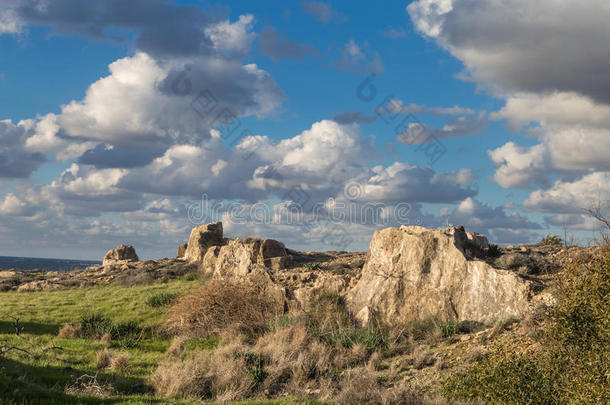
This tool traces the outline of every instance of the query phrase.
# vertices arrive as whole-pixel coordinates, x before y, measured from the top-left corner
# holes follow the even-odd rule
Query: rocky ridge
[[[0,291],[16,290],[20,292],[43,291],[74,287],[87,287],[102,283],[140,284],[159,279],[168,279],[196,272],[206,278],[230,279],[254,285],[276,301],[278,308],[284,311],[306,307],[313,297],[324,290],[342,296],[358,319],[367,324],[373,316],[390,324],[414,318],[433,317],[473,321],[484,323],[521,316],[538,300],[548,300],[545,288],[558,268],[572,257],[588,253],[588,248],[552,246],[523,246],[501,249],[494,256],[484,235],[466,232],[463,227],[430,230],[419,227],[388,228],[375,233],[368,252],[300,252],[288,249],[280,242],[269,239],[244,238],[228,239],[223,236],[222,223],[211,223],[194,228],[187,244],[179,246],[177,258],[139,261],[133,247],[123,245],[107,253],[101,266],[92,266],[82,270],[66,272],[53,272],[10,270],[0,271]]]

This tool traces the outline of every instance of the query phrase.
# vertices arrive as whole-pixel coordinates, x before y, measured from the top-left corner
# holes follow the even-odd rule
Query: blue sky
[[[575,14],[570,1],[557,8],[548,0],[529,8],[526,1],[495,2],[448,0],[390,1],[372,7],[368,2],[271,2],[131,1],[87,2],[59,0],[44,8],[38,1],[10,0],[0,5],[0,159],[0,254],[97,259],[120,242],[134,244],[143,257],[170,256],[196,223],[187,212],[202,195],[212,201],[279,213],[293,190],[304,188],[311,199],[328,208],[329,201],[348,204],[360,213],[366,204],[382,205],[390,217],[372,223],[356,216],[333,225],[311,212],[303,213],[316,227],[273,220],[232,221],[229,212],[217,212],[230,236],[251,235],[277,238],[296,249],[366,249],[374,229],[408,223],[432,227],[461,224],[501,244],[533,242],[548,233],[565,234],[584,244],[598,228],[580,209],[609,199],[607,151],[610,129],[607,69],[610,61],[601,10],[593,0]],[[199,91],[209,89],[219,104],[215,112],[227,108],[251,137],[233,145],[221,136],[223,128],[194,112],[192,104]],[[425,131],[428,142],[422,145],[405,142],[413,132],[397,132],[396,125],[409,117],[412,131]],[[171,93],[171,83],[185,71],[193,87],[186,95]],[[348,243],[336,245],[327,237],[334,225],[350,236]],[[377,94],[368,101],[357,95],[367,77]],[[446,151],[438,160],[429,158],[424,149],[435,142]],[[561,21],[561,39],[567,49],[558,49],[555,21]],[[400,203],[410,206],[408,218],[395,216]],[[268,172],[281,176],[278,184],[264,178]],[[544,23],[535,12],[558,17]],[[345,195],[350,186],[358,195]]]

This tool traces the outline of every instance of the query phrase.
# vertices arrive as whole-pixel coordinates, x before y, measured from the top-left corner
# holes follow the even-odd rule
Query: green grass
[[[202,281],[192,276],[180,279],[140,286],[128,287],[108,285],[83,289],[79,288],[44,292],[26,293],[6,292],[0,293],[0,345],[15,346],[28,350],[30,355],[13,350],[0,357],[0,404],[190,404],[198,402],[154,397],[147,380],[164,357],[171,340],[157,335],[153,329],[161,324],[166,305],[150,306],[151,297],[180,296],[200,286]],[[95,354],[104,348],[103,344],[94,339],[69,339],[56,337],[63,324],[80,322],[94,314],[99,316],[100,331],[106,327],[110,333],[127,334],[141,326],[144,332],[136,346],[112,344],[110,350],[116,353],[125,353],[129,355],[128,368],[124,373],[95,369]],[[116,396],[104,398],[68,395],[64,393],[65,387],[73,383],[75,378],[84,374],[97,376],[98,382],[111,384],[117,392]],[[191,351],[216,349],[218,338],[211,337],[204,339],[188,339],[185,343],[185,349]],[[246,401],[239,404],[322,404],[320,402],[291,398],[269,401]],[[10,317],[18,317],[23,330],[20,337],[15,334],[14,320]],[[45,350],[53,346],[63,348]]]
[[[181,295],[201,285],[198,280],[177,279],[168,282],[142,286],[128,287],[109,285],[83,289],[69,289],[46,292],[24,293],[8,292],[0,293],[0,345],[16,346],[28,350],[32,355],[12,351],[0,358],[0,398],[17,403],[27,403],[40,398],[43,403],[100,403],[100,399],[75,398],[64,395],[63,389],[74,381],[74,377],[84,374],[94,375],[98,372],[94,365],[95,354],[104,346],[94,339],[65,339],[56,337],[60,327],[67,323],[80,322],[92,314],[99,314],[103,320],[95,320],[102,333],[104,318],[109,321],[108,329],[119,338],[111,350],[129,354],[129,368],[123,375],[104,370],[97,376],[103,380],[110,380],[119,393],[128,395],[119,399],[107,399],[101,403],[142,403],[139,395],[150,394],[147,379],[162,359],[171,341],[152,332],[161,322],[164,308],[152,308],[146,304],[149,297],[163,293]],[[147,328],[148,332],[133,348],[130,342],[121,342],[121,338],[132,335],[139,327]],[[20,336],[16,336],[11,317],[19,317],[23,330]],[[44,350],[52,345],[63,349]]]

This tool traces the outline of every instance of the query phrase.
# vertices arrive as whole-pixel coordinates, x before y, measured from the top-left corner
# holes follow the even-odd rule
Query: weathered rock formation
[[[278,270],[290,262],[292,257],[288,255],[283,244],[277,241],[269,239],[238,238],[233,240],[228,240],[225,245],[209,247],[201,263],[200,272],[205,276],[211,276],[215,278],[237,280],[241,282],[253,284],[274,301],[281,310],[286,306],[286,289],[274,281],[271,270]]]
[[[412,227],[390,228],[375,232],[370,245],[368,258],[359,281],[347,295],[348,302],[353,312],[361,317],[373,311],[386,323],[395,324],[416,318],[437,317],[443,319],[469,320],[487,323],[502,319],[522,316],[528,308],[534,285],[513,272],[496,269],[484,261],[468,259],[464,253],[470,243],[476,243],[483,247],[488,243],[480,237],[467,234],[462,227],[434,230],[413,226]]]
[[[133,246],[121,245],[107,252],[103,260],[103,266],[111,265],[120,264],[128,262],[135,262],[140,261]]]
[[[182,244],[178,246],[178,248],[176,258],[179,259],[180,259],[184,258],[188,244]]]
[[[216,222],[197,226],[192,230],[190,236],[184,256],[184,259],[189,262],[202,261],[208,249],[213,246],[219,246],[224,244],[223,235],[223,229],[222,222]]]

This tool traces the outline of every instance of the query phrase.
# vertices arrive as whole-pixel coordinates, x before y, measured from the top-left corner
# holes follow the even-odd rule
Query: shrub
[[[562,245],[562,239],[557,236],[549,234],[540,240],[538,243],[539,246],[558,246]]]
[[[142,328],[134,321],[127,321],[112,326],[110,333],[112,340],[113,344],[119,347],[126,348],[131,348],[136,347],[139,343],[141,339],[142,335]]]
[[[82,326],[79,324],[71,323],[73,324],[67,324],[65,325],[59,330],[58,337],[63,338],[80,338],[82,334]]]
[[[112,357],[111,361],[110,362],[110,367],[112,371],[116,372],[125,373],[128,369],[128,363],[129,357],[127,354],[121,353]]]
[[[344,299],[335,293],[325,292],[321,292],[313,301],[310,305],[305,314],[305,320],[309,333],[316,337],[333,348],[339,345],[345,348],[350,348],[354,345],[359,344],[365,347],[369,353],[385,350],[388,346],[388,339],[384,329],[382,327],[371,322],[372,325],[366,328],[360,327],[355,319],[347,309]]]
[[[487,256],[493,258],[497,257],[501,255],[501,252],[499,246],[496,244],[489,244],[489,246],[487,250]]]
[[[253,384],[259,384],[266,378],[267,374],[264,369],[265,359],[259,354],[254,353],[250,352],[237,352],[233,355],[236,359],[243,358],[246,366],[247,372]]]
[[[112,360],[112,356],[111,352],[107,349],[104,349],[96,353],[95,362],[95,367],[98,369],[102,369],[106,368],[110,366]]]
[[[315,262],[305,263],[305,268],[310,271],[318,270],[322,268],[321,267],[320,263]]]
[[[254,336],[264,333],[268,328],[269,322],[283,310],[283,306],[263,292],[252,285],[223,280],[211,280],[198,290],[180,298],[168,309],[164,327],[167,332],[174,335],[191,335],[197,337],[204,337],[218,335],[224,331],[235,329],[249,336]]]
[[[90,313],[82,316],[80,324],[81,324],[83,337],[99,339],[101,337],[106,333],[110,333],[112,329],[112,321],[108,318],[101,314],[97,313]]]
[[[146,304],[153,308],[158,308],[167,306],[171,304],[179,295],[175,293],[160,293],[151,296],[147,299]]]
[[[578,261],[564,270],[556,285],[557,306],[550,313],[550,333],[540,334],[540,344],[522,353],[508,355],[501,350],[482,359],[464,373],[454,375],[445,382],[444,387],[447,394],[454,397],[478,398],[494,403],[538,403],[542,404],[585,403],[603,403],[610,395],[610,385],[607,380],[610,373],[610,301],[610,252],[606,249],[602,257],[585,263]]]

